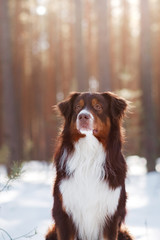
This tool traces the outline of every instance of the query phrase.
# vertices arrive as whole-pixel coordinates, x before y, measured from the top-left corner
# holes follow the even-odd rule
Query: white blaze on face
[[[94,118],[91,112],[85,109],[82,110],[82,112],[81,110],[77,116],[76,124],[77,130],[78,130],[82,133],[92,132],[93,130],[93,126]]]

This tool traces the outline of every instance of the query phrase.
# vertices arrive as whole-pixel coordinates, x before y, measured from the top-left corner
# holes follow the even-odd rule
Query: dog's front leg
[[[73,224],[71,219],[62,207],[62,200],[59,198],[55,196],[54,199],[54,206],[52,212],[53,217],[55,221],[55,229],[57,237],[57,240],[74,240],[75,232]]]
[[[112,219],[108,220],[104,228],[103,235],[103,236],[105,240],[117,240],[118,238],[119,221],[119,219],[115,217]]]

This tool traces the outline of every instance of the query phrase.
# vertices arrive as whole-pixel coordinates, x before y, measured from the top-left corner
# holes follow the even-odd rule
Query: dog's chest
[[[97,140],[92,138],[87,139],[91,141],[87,148],[85,141],[80,141],[75,147],[75,151],[72,156],[68,159],[67,165],[67,169],[68,173],[72,173],[71,178],[62,180],[60,186],[60,191],[62,195],[62,199],[63,207],[67,213],[71,216],[76,227],[78,231],[79,237],[81,239],[93,240],[102,239],[102,230],[105,223],[107,217],[111,217],[115,212],[117,208],[121,189],[120,187],[114,190],[112,190],[104,179],[105,174],[104,167],[105,158],[106,156],[102,146]]]

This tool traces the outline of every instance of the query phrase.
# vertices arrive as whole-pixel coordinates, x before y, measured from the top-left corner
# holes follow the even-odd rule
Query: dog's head
[[[58,108],[65,119],[65,126],[66,130],[70,132],[72,136],[75,141],[79,139],[80,137],[84,137],[90,131],[95,137],[99,139],[99,141],[106,142],[112,127],[120,125],[120,120],[122,117],[127,106],[126,101],[123,99],[110,92],[106,92],[104,93],[71,93],[67,99],[58,104]]]

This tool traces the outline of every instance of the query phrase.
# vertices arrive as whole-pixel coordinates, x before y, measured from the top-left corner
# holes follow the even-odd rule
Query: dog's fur
[[[132,240],[132,238],[126,230],[122,230],[122,224],[124,221],[126,213],[126,193],[125,189],[126,165],[124,158],[121,152],[122,138],[122,132],[121,121],[127,106],[126,101],[109,92],[103,93],[73,93],[64,101],[58,104],[58,108],[65,119],[64,125],[59,137],[56,151],[54,159],[57,173],[53,192],[54,204],[52,214],[56,224],[50,229],[45,240]]]

